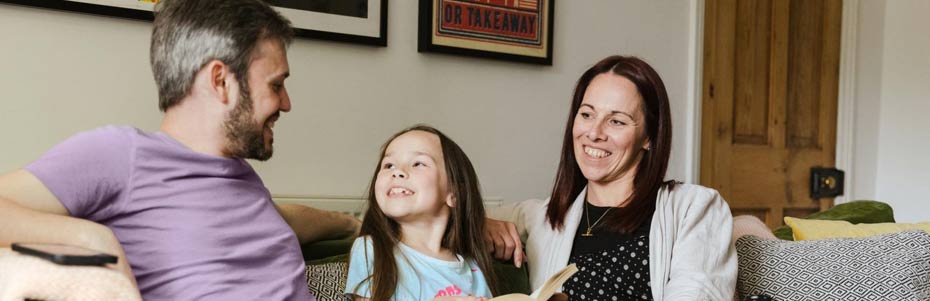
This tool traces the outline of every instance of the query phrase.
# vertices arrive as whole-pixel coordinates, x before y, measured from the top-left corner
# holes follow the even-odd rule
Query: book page
[[[565,267],[549,278],[544,284],[544,285],[532,294],[530,296],[532,300],[548,300],[572,275],[578,271],[576,264],[572,264]]]
[[[554,295],[556,290],[562,286],[572,275],[578,271],[576,264],[572,264],[565,267],[556,273],[547,280],[544,285],[535,291],[529,296],[517,293],[500,296],[491,299],[488,301],[545,301],[550,299]],[[560,298],[560,300],[565,300],[568,298]],[[563,293],[561,297],[566,297]]]

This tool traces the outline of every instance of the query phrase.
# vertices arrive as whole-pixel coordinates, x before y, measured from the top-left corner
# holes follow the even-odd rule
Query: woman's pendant
[[[592,228],[590,227],[588,227],[585,233],[584,232],[581,236],[585,237],[589,237],[593,236],[592,232]]]

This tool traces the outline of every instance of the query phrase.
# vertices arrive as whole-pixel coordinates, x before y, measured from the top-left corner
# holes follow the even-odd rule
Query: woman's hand
[[[525,258],[525,256],[519,234],[514,223],[492,219],[488,218],[486,222],[486,232],[485,239],[492,247],[493,255],[496,259],[503,260],[509,260],[513,258],[515,267],[520,268]]]

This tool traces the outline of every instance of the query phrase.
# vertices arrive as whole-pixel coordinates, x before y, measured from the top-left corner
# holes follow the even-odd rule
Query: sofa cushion
[[[0,300],[142,300],[138,290],[134,287],[129,278],[114,269],[95,266],[62,265],[34,256],[24,255],[4,247],[0,249]]]
[[[887,204],[876,201],[856,201],[837,205],[825,211],[812,214],[803,218],[805,219],[828,220],[844,220],[853,224],[866,223],[890,223],[895,222],[892,208]],[[786,226],[782,226],[773,231],[776,237],[785,240],[793,240],[792,231],[790,227]]]
[[[908,230],[922,230],[930,233],[930,222],[920,223],[892,223],[860,224],[854,225],[846,221],[812,220],[799,219],[790,217],[785,217],[785,223],[791,227],[794,239],[795,241],[806,240],[813,240],[831,238],[848,238],[865,237]]]
[[[343,292],[346,284],[347,270],[347,265],[346,256],[341,255],[316,261],[308,262],[307,271],[308,287],[311,293],[319,301],[338,301],[345,300]]]
[[[770,295],[776,300],[930,300],[930,234],[917,230],[901,232],[863,238],[830,239],[798,242],[760,239],[754,236],[744,236],[736,241],[739,265],[737,288],[740,296],[760,294]]]

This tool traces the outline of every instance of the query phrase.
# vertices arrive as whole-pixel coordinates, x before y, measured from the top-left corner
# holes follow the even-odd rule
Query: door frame
[[[837,111],[835,168],[845,171],[845,180],[846,188],[843,195],[834,198],[834,205],[845,203],[856,199],[852,187],[854,175],[854,127],[855,111],[857,30],[858,22],[859,0],[843,0],[842,14]],[[691,110],[689,121],[690,130],[686,135],[690,150],[689,154],[690,170],[686,172],[690,183],[700,183],[701,161],[702,117],[703,111],[702,102],[704,35],[705,0],[693,0],[690,5],[691,21],[691,31],[689,35],[689,60],[690,64],[689,75],[693,80],[688,83],[690,94],[690,104],[687,109]]]

